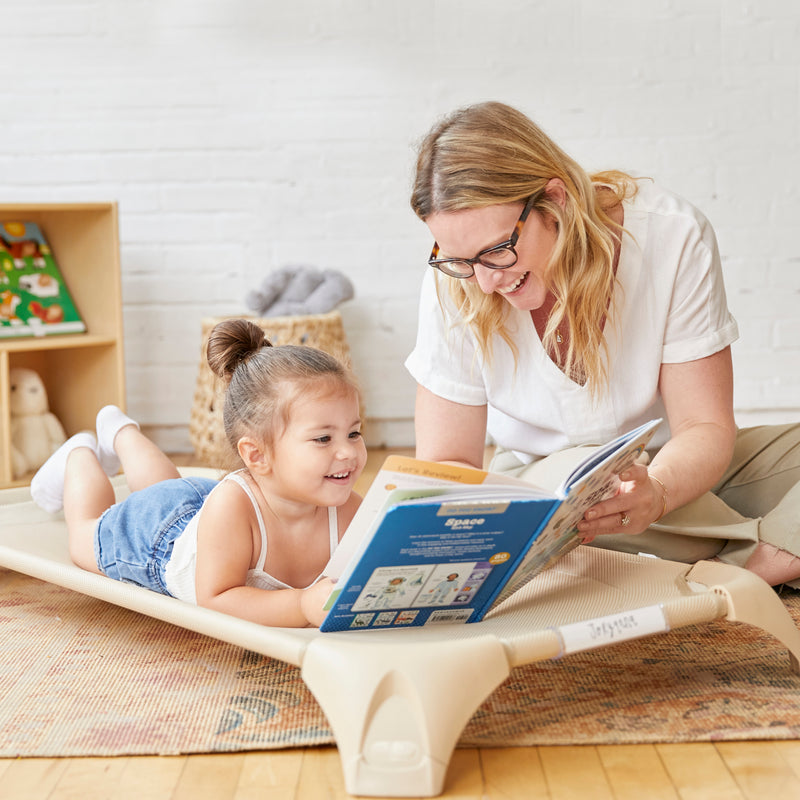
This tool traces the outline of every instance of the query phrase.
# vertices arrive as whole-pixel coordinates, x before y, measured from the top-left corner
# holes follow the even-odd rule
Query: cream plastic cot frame
[[[353,795],[429,797],[441,793],[452,752],[463,729],[476,709],[516,666],[630,638],[722,618],[754,625],[777,637],[790,651],[792,671],[800,672],[800,634],[779,598],[765,582],[743,569],[709,561],[688,565],[585,547],[573,551],[479,623],[404,630],[321,634],[318,630],[267,628],[80,570],[69,559],[65,524],[61,515],[50,516],[31,503],[28,488],[0,490],[0,565],[295,665],[328,718],[339,750],[347,791]],[[183,469],[184,474],[218,475],[215,470]],[[118,498],[126,493],[123,478],[115,478]],[[594,631],[607,630],[593,642]]]

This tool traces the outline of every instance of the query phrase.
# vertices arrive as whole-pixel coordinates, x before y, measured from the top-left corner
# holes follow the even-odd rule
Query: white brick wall
[[[437,116],[461,104],[492,98],[522,107],[587,168],[618,167],[651,176],[701,206],[716,227],[725,263],[730,304],[741,325],[742,339],[735,347],[737,413],[741,422],[800,418],[800,277],[800,155],[800,5],[794,0],[400,0],[0,0],[4,39],[0,54],[0,196],[4,202],[119,200],[129,408],[166,447],[188,450],[187,424],[198,360],[200,321],[206,315],[245,312],[244,295],[270,271],[291,263],[341,269],[353,279],[358,296],[341,308],[357,370],[364,385],[373,441],[399,446],[411,443],[414,386],[401,365],[414,339],[417,288],[431,241],[407,205],[414,144]]]

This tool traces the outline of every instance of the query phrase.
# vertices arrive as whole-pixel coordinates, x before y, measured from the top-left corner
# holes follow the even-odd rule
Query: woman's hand
[[[606,534],[637,534],[642,532],[661,517],[665,510],[666,500],[664,488],[656,479],[650,476],[646,466],[634,464],[620,474],[621,486],[615,496],[593,506],[588,510],[578,525],[578,530],[582,534],[584,544],[593,541],[596,536]]]
[[[311,626],[318,627],[322,624],[327,614],[323,607],[336,584],[329,578],[324,578],[302,591],[300,602],[300,607],[303,614],[306,618]]]

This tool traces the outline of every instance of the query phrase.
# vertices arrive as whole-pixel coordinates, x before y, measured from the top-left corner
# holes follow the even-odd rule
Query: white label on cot
[[[669,630],[661,605],[655,605],[565,625],[557,628],[562,640],[564,653],[573,653]]]

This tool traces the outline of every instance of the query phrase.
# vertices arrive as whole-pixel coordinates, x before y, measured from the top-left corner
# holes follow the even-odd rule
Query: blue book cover
[[[641,454],[661,420],[653,420],[623,435],[591,454],[552,493],[518,480],[477,470],[390,456],[370,488],[325,572],[337,584],[326,604],[327,615],[320,629],[324,632],[475,622],[581,542],[576,526],[588,508],[618,491],[619,474]]]
[[[481,619],[527,549],[532,538],[542,527],[560,501],[551,497],[510,497],[498,489],[482,499],[459,495],[402,500],[389,507],[376,530],[372,542],[330,602],[330,610],[321,631],[427,625],[436,623],[471,622]]]

